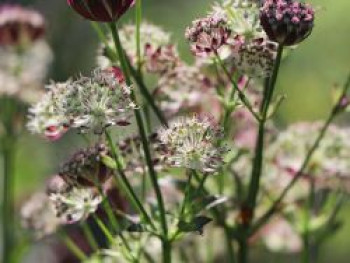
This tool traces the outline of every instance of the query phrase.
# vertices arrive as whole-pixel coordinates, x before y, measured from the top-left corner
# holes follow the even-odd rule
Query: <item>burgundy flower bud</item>
[[[312,7],[306,4],[291,0],[266,0],[262,5],[260,13],[260,18],[261,24],[270,40],[274,41],[286,46],[296,45],[305,39],[311,34],[314,24],[314,11]]]
[[[135,0],[67,0],[68,4],[78,13],[82,16],[89,20],[101,22],[112,22],[117,20],[134,4]]]
[[[42,38],[45,32],[45,20],[41,14],[33,10],[24,8],[18,5],[2,5],[0,8],[0,46],[11,45],[19,45],[33,42],[37,40]]]

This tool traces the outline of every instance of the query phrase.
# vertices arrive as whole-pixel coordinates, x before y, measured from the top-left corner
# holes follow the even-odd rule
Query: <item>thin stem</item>
[[[141,67],[142,63],[141,58],[141,37],[140,30],[142,18],[142,0],[136,0],[135,18],[136,24],[136,36],[137,60],[137,69],[139,74],[141,74]]]
[[[247,209],[248,209],[254,214],[258,192],[259,188],[263,165],[264,142],[265,136],[265,125],[267,120],[267,116],[271,100],[272,99],[279,70],[281,60],[283,51],[283,46],[279,44],[279,46],[273,72],[270,81],[266,81],[265,91],[264,92],[265,96],[263,99],[263,106],[261,109],[261,119],[259,123],[259,129],[258,134],[255,151],[255,155],[254,159],[252,172],[247,201],[246,202]]]
[[[82,228],[85,236],[86,237],[89,244],[94,251],[98,251],[99,247],[96,241],[95,237],[92,232],[90,227],[87,222],[83,222],[82,224]]]
[[[81,261],[83,262],[89,258],[85,255],[85,254],[75,243],[70,237],[66,234],[61,233],[60,235],[62,240],[63,240],[68,249]]]
[[[120,175],[121,181],[121,185],[131,201],[133,205],[140,213],[145,221],[155,230],[156,228],[147,212],[143,206],[142,203],[136,194],[127,178],[125,174],[117,153],[117,151],[112,139],[108,131],[105,132],[106,138],[115,161],[118,173]],[[119,182],[118,178],[115,178],[117,182]]]
[[[282,201],[293,187],[304,174],[304,172],[308,165],[311,159],[318,148],[328,129],[331,124],[335,118],[339,113],[339,104],[340,106],[344,97],[347,93],[350,86],[350,74],[343,88],[343,91],[336,104],[333,108],[329,116],[324,125],[321,129],[319,134],[306,156],[303,163],[300,168],[291,181],[286,187],[275,201],[270,208],[255,224],[251,229],[249,234],[252,235],[264,225],[273,215],[277,211],[279,206]]]
[[[225,224],[224,229],[226,244],[226,251],[227,249],[228,258],[230,263],[234,263],[236,262],[234,249],[233,247],[231,235],[230,229],[229,229]]]
[[[171,263],[172,261],[171,253],[172,249],[172,245],[170,241],[166,240],[163,240],[162,244],[163,254],[163,263]]]
[[[15,139],[10,135],[5,138],[3,152],[3,165],[4,169],[3,180],[3,210],[2,214],[3,220],[3,256],[2,254],[3,262],[11,262],[11,257],[13,252],[14,246],[14,231],[15,233],[14,224],[15,221],[14,216],[14,173],[15,143]]]
[[[241,101],[251,113],[254,117],[255,119],[259,121],[260,120],[260,116],[257,114],[253,108],[253,107],[244,93],[238,86],[236,82],[232,78],[230,73],[226,67],[218,54],[216,54],[217,59],[224,72],[231,83],[236,91],[238,92],[238,95]]]
[[[149,174],[151,179],[151,182],[155,191],[156,196],[158,204],[158,207],[160,211],[160,215],[161,223],[163,231],[163,237],[167,239],[168,237],[168,228],[166,220],[166,216],[163,198],[161,192],[157,179],[157,176],[154,168],[152,159],[149,147],[146,133],[144,125],[141,114],[137,108],[134,112],[139,130],[140,135],[144,151],[146,163],[149,170]],[[126,58],[121,45],[117,28],[115,23],[111,23],[110,26],[113,37],[120,60],[127,84],[131,85],[130,71],[129,70],[130,68],[126,62]],[[132,99],[136,102],[136,96],[132,90],[131,95]]]
[[[181,220],[185,213],[187,204],[189,200],[191,185],[192,179],[194,172],[195,171],[190,170],[188,176],[187,184],[186,186],[184,200],[183,200],[179,215],[180,220]]]

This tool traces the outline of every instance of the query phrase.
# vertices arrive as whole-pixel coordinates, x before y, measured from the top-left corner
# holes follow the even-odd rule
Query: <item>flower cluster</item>
[[[40,192],[35,194],[22,206],[21,211],[22,224],[24,228],[29,229],[34,231],[37,238],[41,238],[54,232],[61,223],[59,219],[55,215],[54,209],[47,195]]]
[[[45,32],[45,21],[41,14],[36,11],[30,9],[26,9],[20,6],[16,5],[5,5],[0,5],[0,46],[15,46],[13,45],[20,46],[25,45],[36,41],[42,38]]]
[[[170,41],[170,34],[166,32],[161,28],[152,24],[147,22],[143,22],[140,27],[140,63],[148,73],[162,73],[173,68],[179,62],[178,53],[176,48]],[[120,30],[120,40],[126,52],[128,57],[133,65],[137,65],[138,61],[137,46],[137,42],[135,37],[136,33],[136,26],[131,24],[123,26]],[[98,59],[98,64],[103,68],[111,66],[111,62],[106,53],[106,47],[103,45],[100,49]],[[111,37],[108,44],[112,48],[114,45]]]
[[[102,201],[102,197],[97,193],[95,189],[89,188],[71,188],[69,191],[53,193],[49,193],[49,197],[54,207],[56,215],[59,218],[64,222],[69,224],[74,223],[78,221],[87,219],[90,214],[95,212]]]
[[[297,44],[309,36],[313,28],[314,22],[314,11],[312,7],[303,3],[298,2],[294,0],[265,0],[261,8],[260,17],[261,24],[270,39],[283,45],[288,46]]]
[[[305,177],[315,181],[319,187],[348,187],[345,183],[349,177],[350,162],[348,162],[350,155],[350,145],[348,139],[350,130],[344,128],[340,128],[336,126],[331,126],[317,151],[313,156],[305,172]],[[316,140],[316,136],[320,126],[319,124],[300,123],[290,126],[287,130],[283,131],[269,148],[267,157],[270,161],[278,170],[279,175],[284,174],[292,178],[300,168],[304,159],[312,144]]]
[[[21,102],[28,103],[33,103],[39,98],[41,93],[41,84],[47,73],[49,65],[52,59],[52,54],[50,49],[47,44],[43,39],[45,31],[45,22],[43,17],[38,12],[15,5],[2,5],[0,8],[0,67],[0,97],[5,96],[9,96],[16,99]]]
[[[227,149],[216,145],[222,134],[221,130],[215,125],[210,117],[202,116],[196,116],[196,115],[190,118],[181,118],[176,121],[173,121],[168,128],[164,129],[159,132],[161,141],[168,149],[168,160],[171,165],[177,167],[182,167],[208,173],[214,172],[223,164],[223,155]]]
[[[120,84],[120,79],[115,75],[114,71],[97,69],[93,73],[92,77],[82,77],[75,81],[68,81],[65,83],[52,84],[48,86],[49,90],[44,96],[42,100],[30,109],[28,128],[35,133],[43,134],[52,139],[58,139],[68,128],[76,128],[83,132],[90,130],[96,133],[102,133],[106,127],[113,125],[125,126],[130,124],[131,112],[136,107],[130,98],[130,88],[124,85]]]
[[[220,48],[226,43],[231,34],[231,30],[229,29],[228,24],[227,18],[225,14],[221,12],[216,12],[204,18],[193,21],[192,26],[187,28],[185,35],[188,40],[191,44],[191,48],[194,54],[201,56],[205,56],[217,53]]]
[[[255,38],[247,41],[243,36],[237,35],[230,45],[232,50],[231,57],[232,61],[231,61],[238,71],[239,71],[243,74],[250,76],[265,76],[271,74],[276,56],[277,47],[276,43],[270,41],[263,38]]]
[[[103,157],[108,156],[109,152],[107,146],[103,144],[98,144],[94,146],[75,152],[71,157],[61,168],[59,174],[69,185],[81,187],[97,187],[105,182],[112,175],[113,171],[108,168],[103,162]]]
[[[260,24],[259,17],[259,11],[257,1],[251,0],[225,0],[220,3],[216,3],[213,8],[213,12],[224,13],[227,18],[227,23],[229,27],[232,32],[232,36],[241,35],[248,39],[253,38],[263,37],[264,35],[263,31]]]

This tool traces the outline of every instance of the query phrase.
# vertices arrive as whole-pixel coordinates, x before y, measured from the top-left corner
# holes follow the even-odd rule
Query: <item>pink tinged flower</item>
[[[89,20],[101,22],[112,22],[118,20],[128,9],[134,5],[135,0],[67,0],[68,5],[69,5],[78,13],[85,18]]]
[[[145,45],[145,64],[147,71],[151,73],[156,73],[163,74],[172,70],[178,65],[179,61],[179,59],[177,51],[174,45],[169,45],[157,47],[155,47],[149,43]]]
[[[44,36],[45,30],[45,20],[41,14],[33,10],[24,8],[18,5],[10,5],[0,5],[0,46],[14,45],[18,45],[30,43],[40,39]]]
[[[106,71],[108,73],[112,73],[116,79],[119,84],[125,84],[125,77],[123,73],[123,72],[120,67],[112,66],[114,67],[107,68]]]
[[[263,4],[260,11],[260,21],[263,28],[270,39],[271,40],[287,46],[295,45],[306,39],[311,34],[314,24],[314,9],[309,5],[292,0],[266,0]]]
[[[194,54],[198,56],[206,56],[212,53],[216,53],[227,41],[231,34],[231,30],[228,28],[226,16],[222,13],[218,12],[204,18],[196,20],[192,23],[192,26],[186,29],[185,37],[188,39],[191,44],[191,49]]]
[[[55,123],[57,124],[52,123],[54,124],[49,125],[45,128],[44,135],[48,140],[52,141],[56,141],[58,140],[68,131],[69,127],[64,125],[59,124]]]

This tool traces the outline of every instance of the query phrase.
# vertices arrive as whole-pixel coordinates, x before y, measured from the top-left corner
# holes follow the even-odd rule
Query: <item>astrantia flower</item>
[[[161,76],[161,77],[158,81],[158,86],[155,94],[156,96],[156,100],[159,101],[160,107],[166,114],[168,116],[173,116],[182,112],[195,111],[199,111],[207,98],[213,95],[210,89],[211,85],[210,80],[201,73],[197,67],[193,67],[182,64],[176,67],[172,70]]]
[[[107,147],[103,144],[98,144],[92,147],[80,150],[73,155],[71,157],[67,162],[63,164],[60,170],[59,175],[70,185],[84,187],[96,187],[105,182],[111,176],[113,172],[103,163],[102,159],[104,156],[108,156],[109,152]]]
[[[161,73],[168,69],[171,69],[178,62],[178,53],[176,47],[170,43],[170,34],[166,32],[161,28],[148,22],[143,22],[140,27],[140,48],[141,63],[148,72],[155,73]],[[120,39],[129,59],[133,65],[136,65],[138,61],[137,54],[137,44],[135,36],[136,34],[136,26],[132,24],[123,26],[120,30]],[[105,46],[102,46],[99,52],[100,53],[97,59],[99,65],[103,68],[109,67],[111,65],[111,61],[106,57]],[[114,47],[112,38],[109,39],[109,47]]]
[[[341,187],[344,181],[348,181],[350,173],[350,164],[349,160],[350,156],[349,129],[339,128],[335,126],[331,126],[318,148],[312,157],[304,173],[306,179],[314,180],[319,187],[327,186],[331,180],[334,186]],[[269,162],[278,170],[280,176],[282,172],[292,178],[300,168],[311,146],[314,142],[321,126],[319,124],[305,123],[299,123],[291,126],[279,135],[274,143],[267,150]]]
[[[71,85],[71,81],[64,83],[53,83],[47,86],[48,92],[42,96],[42,99],[36,104],[29,109],[29,121],[27,127],[31,132],[41,134],[47,138],[51,140],[55,140],[60,138],[67,130],[69,126],[69,122],[64,114],[63,106],[65,102],[66,98],[66,93]]]
[[[164,129],[159,132],[161,141],[168,149],[168,155],[167,157],[171,165],[178,167],[184,167],[190,169],[198,170],[204,172],[214,172],[222,165],[223,159],[223,154],[226,149],[221,147],[217,147],[217,141],[222,135],[221,131],[213,122],[209,117],[194,116],[190,118],[184,118],[171,122],[169,128]]]
[[[294,227],[286,220],[282,218],[277,218],[270,223],[262,229],[261,237],[263,242],[270,251],[278,253],[284,252],[285,253],[296,253],[301,251],[303,245],[301,237]]]
[[[263,38],[259,38],[248,40],[245,37],[237,35],[230,44],[232,50],[231,57],[227,60],[231,59],[233,64],[238,71],[249,76],[257,77],[269,75],[272,72],[277,50],[277,44]]]
[[[43,37],[45,30],[45,23],[44,19],[41,14],[33,10],[22,7],[18,5],[10,5],[6,4],[4,5],[0,5],[0,46],[5,46],[10,45],[15,46],[29,44]]]
[[[227,23],[227,18],[225,14],[221,12],[216,12],[204,18],[196,20],[192,22],[192,26],[187,28],[186,31],[185,36],[191,44],[191,48],[194,54],[200,56],[206,56],[215,53],[225,44],[231,33]]]
[[[55,215],[53,207],[48,197],[45,193],[37,193],[30,198],[21,208],[21,214],[22,224],[24,228],[34,231],[34,233],[37,238],[41,238],[45,236],[53,233],[61,223],[59,219]]]
[[[84,17],[89,20],[103,22],[110,22],[118,20],[129,8],[133,6],[135,0],[67,0],[68,5],[69,5],[78,13]]]
[[[27,104],[37,102],[43,92],[42,87],[42,83],[48,71],[52,58],[52,53],[49,47],[45,41],[41,40],[22,48],[20,53],[17,47],[11,45],[5,46],[0,46],[0,92],[0,96],[10,96],[18,100]]]
[[[96,133],[102,133],[106,127],[113,125],[125,126],[130,124],[131,112],[135,108],[135,104],[130,100],[130,88],[120,84],[120,79],[116,77],[114,70],[103,70],[98,69],[93,72],[93,77],[82,77],[75,81],[71,81],[61,84],[53,84],[49,86],[50,90],[44,96],[42,101],[35,105],[30,110],[30,120],[28,126],[31,131],[35,133],[43,134],[49,137],[56,138],[69,128],[76,128],[83,132],[90,130]]]
[[[227,23],[231,31],[233,36],[237,35],[241,35],[248,39],[262,37],[263,35],[263,31],[260,24],[259,17],[259,8],[256,0],[225,0],[221,3],[214,4],[213,11],[215,13],[219,12],[224,13],[227,18]]]
[[[314,25],[314,11],[312,7],[306,4],[291,0],[265,0],[261,8],[260,17],[261,24],[270,40],[274,41],[286,46],[295,45],[302,41],[310,35]]]
[[[92,188],[76,188],[74,187],[65,192],[57,193],[52,193],[48,196],[52,202],[54,206],[57,217],[62,219],[64,222],[69,224],[72,223],[87,219],[90,214],[95,212],[102,201],[102,197]]]

